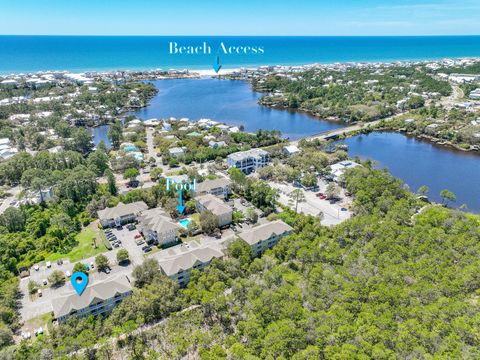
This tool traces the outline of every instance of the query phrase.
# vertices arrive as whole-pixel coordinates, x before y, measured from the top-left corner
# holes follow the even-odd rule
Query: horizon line
[[[78,34],[0,34],[0,37],[11,36],[19,36],[46,37],[48,36],[53,37],[57,36],[68,37],[141,37],[360,37],[432,37],[479,37],[480,33],[478,34],[428,34],[406,35],[207,35],[198,35],[176,34],[171,35],[151,34]]]

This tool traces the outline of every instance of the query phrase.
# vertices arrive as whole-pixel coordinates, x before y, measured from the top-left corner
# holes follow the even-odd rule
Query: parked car
[[[138,239],[136,239],[135,242],[137,245],[140,245],[146,242],[141,238]]]
[[[135,235],[134,238],[137,239],[142,237],[143,236],[139,233]]]
[[[65,274],[67,278],[71,277],[71,272],[67,270],[65,273]]]
[[[39,289],[37,291],[38,296],[41,297],[42,297],[42,291],[43,290]]]
[[[123,226],[121,225],[119,225],[115,228],[118,230],[122,230],[123,228]]]
[[[47,279],[43,279],[42,283],[44,284],[42,285],[47,285],[48,283]]]
[[[128,230],[131,231],[136,229],[136,226],[133,224],[128,224],[127,227]]]
[[[35,265],[34,267],[35,271],[39,271],[39,265]]]
[[[49,261],[46,262],[46,267],[49,268],[51,267],[51,262]]]
[[[146,245],[142,247],[142,251],[146,252],[150,252],[152,250],[150,246]]]
[[[111,271],[109,267],[105,267],[104,270],[105,273],[108,274],[111,272]]]
[[[60,260],[57,260],[57,265],[62,265],[63,264],[63,260],[62,259],[58,259]]]
[[[90,266],[93,270],[94,266],[94,263],[92,262],[91,261]]]
[[[120,245],[116,242],[114,242],[113,245],[113,247],[118,248],[119,246]]]

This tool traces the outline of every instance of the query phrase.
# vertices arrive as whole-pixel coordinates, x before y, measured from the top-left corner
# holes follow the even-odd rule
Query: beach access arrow
[[[219,62],[220,62],[219,57],[218,55],[216,58],[216,63],[213,64],[213,69],[214,69],[216,73],[218,73],[222,66]]]
[[[179,193],[179,205],[176,206],[177,209],[180,215],[184,212],[185,208],[184,204],[183,206],[182,197],[182,190],[180,190]]]

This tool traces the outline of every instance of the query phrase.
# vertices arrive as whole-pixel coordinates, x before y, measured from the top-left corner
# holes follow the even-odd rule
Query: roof
[[[213,189],[220,188],[224,188],[231,185],[232,181],[228,179],[224,178],[220,178],[212,180],[207,180],[197,184],[196,186],[197,188],[197,192],[201,193],[204,192],[208,192],[212,190]]]
[[[165,214],[162,210],[158,208],[146,210],[141,213],[139,218],[139,222],[148,230],[157,232],[158,233],[162,233],[173,230],[176,230],[180,228],[180,226],[173,222]]]
[[[245,231],[238,234],[238,237],[246,242],[251,245],[255,244],[263,240],[266,240],[270,238],[275,235],[280,235],[286,232],[292,231],[294,229],[288,225],[280,220],[270,222],[250,229]]]
[[[148,209],[148,207],[143,201],[140,201],[127,204],[120,203],[116,206],[112,208],[107,208],[103,210],[99,210],[97,213],[100,220],[104,220],[113,219],[127,215],[132,214],[137,214],[142,211]]]
[[[295,153],[300,151],[298,147],[294,145],[287,145],[289,146],[284,146],[284,149],[290,153]]]
[[[197,200],[201,205],[214,214],[218,216],[232,212],[232,209],[228,206],[223,203],[223,202],[213,195],[209,194],[208,194],[201,196],[197,197]]]
[[[184,153],[184,150],[182,148],[178,147],[173,147],[175,148],[170,148],[169,151],[170,154],[177,154]]]
[[[229,158],[235,161],[240,161],[246,158],[252,157],[255,158],[268,155],[268,152],[262,149],[251,149],[251,150],[233,153],[227,156]]]
[[[206,263],[210,261],[214,258],[221,258],[224,256],[223,252],[210,246],[200,247],[195,243],[196,247],[191,247],[184,244],[178,246],[180,251],[176,251],[176,254],[170,257],[160,260],[159,261],[160,268],[168,277],[176,274],[182,270],[187,270],[193,268],[198,263]]]
[[[112,280],[101,282],[88,286],[80,296],[73,292],[66,296],[52,299],[52,306],[55,317],[56,318],[70,314],[74,310],[79,310],[87,307],[93,303],[96,303],[113,297],[118,294],[123,294],[131,291],[131,284],[126,276],[120,276]]]

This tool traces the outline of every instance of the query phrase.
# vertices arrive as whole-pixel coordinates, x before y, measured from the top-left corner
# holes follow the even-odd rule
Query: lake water
[[[448,189],[457,195],[456,207],[466,203],[469,211],[480,213],[480,154],[456,151],[421,140],[414,139],[398,133],[371,133],[367,135],[362,135],[347,139],[343,142],[348,145],[350,157],[358,156],[363,159],[368,158],[376,160],[378,168],[386,168],[395,176],[399,177],[409,186],[411,191],[417,191],[420,186],[427,185],[430,190],[428,194],[429,198],[437,201],[441,201],[439,194],[441,190]]]
[[[209,78],[200,79],[182,79],[160,80],[153,82],[160,92],[153,98],[149,106],[138,111],[133,114],[145,120],[151,118],[186,117],[192,120],[197,120],[201,118],[208,118],[236,126],[244,125],[246,132],[254,132],[259,129],[277,130],[281,131],[282,135],[291,139],[296,139],[303,136],[321,132],[345,126],[341,123],[320,121],[312,116],[302,113],[270,108],[259,106],[257,102],[262,94],[252,91],[249,84],[245,81],[231,80],[221,80]]]
[[[259,129],[276,129],[281,131],[283,135],[293,139],[344,126],[343,124],[319,120],[305,114],[266,108],[256,104],[260,94],[251,91],[247,82],[237,81],[208,79],[192,80],[162,80],[154,83],[160,91],[149,106],[134,113],[141,118],[187,117],[193,120],[205,117],[234,125],[244,125],[247,132]],[[457,196],[456,207],[466,203],[470,211],[480,213],[480,155],[475,153],[465,153],[411,138],[398,133],[374,133],[355,137],[345,140],[351,156],[358,156],[377,160],[379,168],[386,167],[394,175],[402,179],[414,191],[424,184],[430,188],[429,197],[440,202],[439,192],[444,189],[452,190]],[[99,127],[94,129],[94,139],[106,141],[107,127]]]

